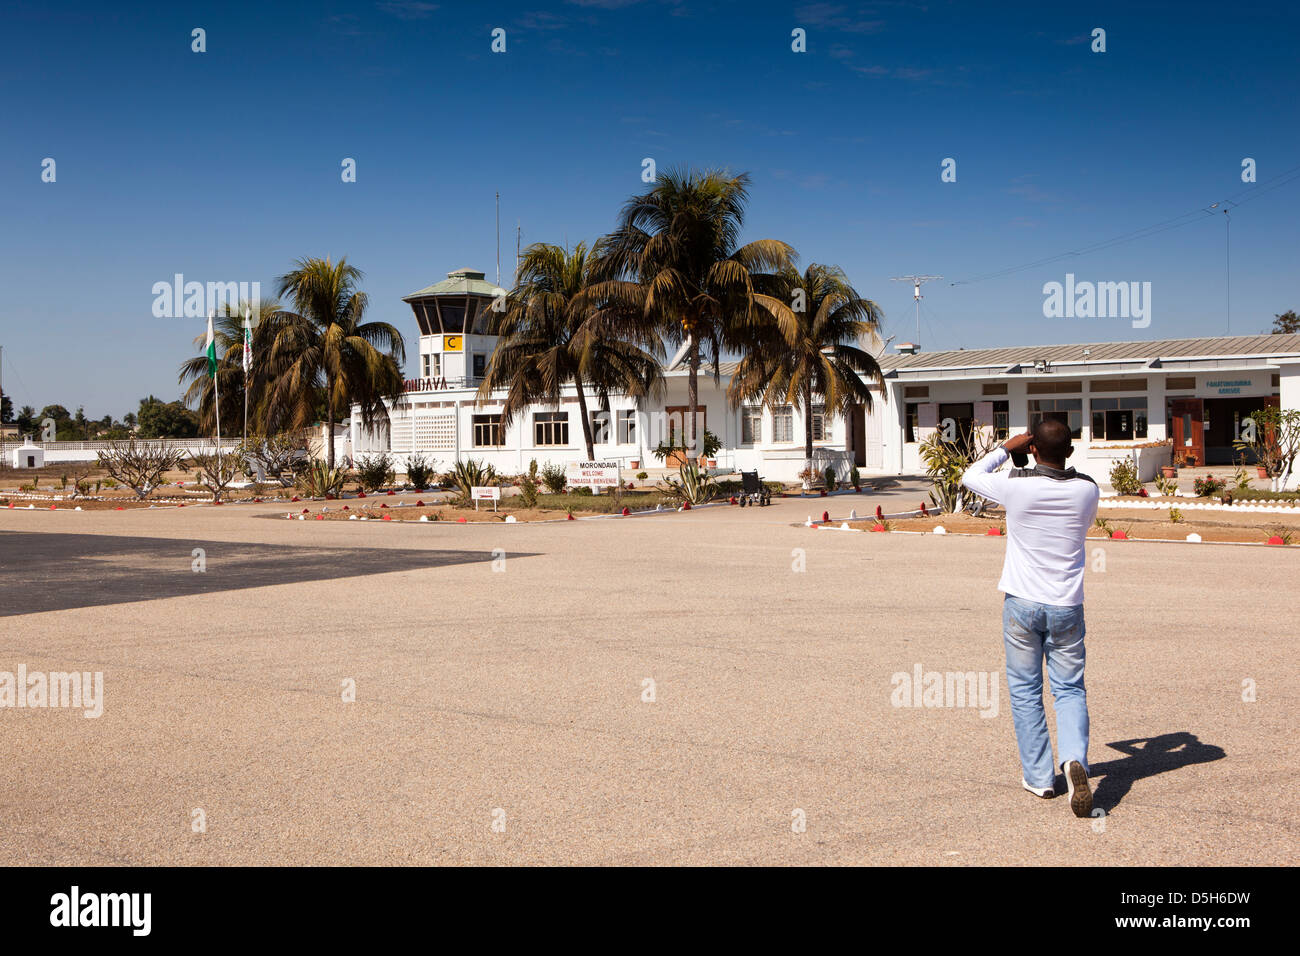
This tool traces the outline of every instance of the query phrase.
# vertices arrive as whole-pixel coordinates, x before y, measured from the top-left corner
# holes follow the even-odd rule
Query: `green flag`
[[[217,360],[212,317],[210,314],[208,318],[207,332],[206,351],[208,366],[208,376],[215,379],[217,371]]]

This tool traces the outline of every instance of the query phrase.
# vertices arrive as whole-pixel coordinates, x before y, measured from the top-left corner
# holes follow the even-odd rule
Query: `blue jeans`
[[[1003,622],[1007,681],[1024,780],[1035,788],[1053,788],[1058,765],[1076,759],[1087,769],[1089,726],[1084,678],[1085,653],[1084,642],[1085,630],[1083,606],[1056,606],[1027,601],[1008,594],[1004,598]],[[1054,764],[1043,700],[1042,658],[1046,657],[1056,712],[1059,760]]]

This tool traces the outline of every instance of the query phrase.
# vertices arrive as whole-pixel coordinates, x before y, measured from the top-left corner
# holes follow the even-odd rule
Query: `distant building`
[[[879,356],[885,382],[870,410],[860,404],[846,418],[812,409],[815,464],[820,471],[830,464],[842,480],[854,465],[871,474],[923,473],[919,447],[936,429],[955,434],[980,426],[1000,437],[1020,432],[1042,418],[1057,418],[1071,427],[1076,449],[1070,463],[1104,483],[1116,458],[1137,458],[1147,481],[1170,450],[1143,448],[1172,437],[1175,450],[1201,464],[1227,464],[1238,457],[1232,446],[1244,418],[1264,404],[1300,408],[1300,334],[1288,334],[959,350],[927,353],[914,343],[903,343],[896,354]],[[391,452],[400,471],[407,455],[422,454],[444,467],[461,458],[480,459],[507,473],[525,472],[531,459],[561,464],[587,459],[575,389],[565,388],[559,406],[534,406],[502,428],[500,398],[479,404],[477,391],[498,338],[487,333],[488,310],[501,291],[476,270],[460,269],[441,282],[404,297],[419,327],[418,377],[408,380],[401,398],[388,404],[388,423],[369,432],[356,409],[336,437],[338,456]],[[730,406],[724,393],[736,364],[723,362],[715,385],[711,368],[701,369],[699,401],[705,427],[720,439],[715,465],[721,471],[757,469],[767,479],[794,481],[805,466],[804,419],[798,407]],[[598,460],[616,461],[630,472],[661,464],[650,452],[664,439],[680,437],[687,408],[687,370],[681,352],[666,363],[664,395],[652,403],[611,395],[608,415],[600,411],[594,391],[586,393]]]

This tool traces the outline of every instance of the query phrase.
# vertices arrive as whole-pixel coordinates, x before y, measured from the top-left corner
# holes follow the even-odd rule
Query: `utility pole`
[[[891,277],[891,281],[908,281],[914,283],[914,298],[916,309],[916,337],[919,345],[920,333],[920,322],[919,309],[922,296],[920,290],[921,284],[927,281],[940,280],[944,276],[934,275],[906,275],[908,276]]]

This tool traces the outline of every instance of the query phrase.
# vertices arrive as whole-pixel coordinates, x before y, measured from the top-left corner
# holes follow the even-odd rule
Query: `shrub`
[[[356,464],[356,478],[359,485],[367,492],[377,491],[387,485],[391,485],[395,480],[395,471],[391,457],[385,453],[377,456],[367,456],[358,458]]]
[[[294,482],[294,465],[299,461],[299,451],[296,440],[288,434],[251,437],[241,444],[238,452],[244,460],[245,473],[251,478],[255,477],[259,466],[264,475],[277,481],[281,487],[290,487]]]
[[[1212,476],[1205,476],[1194,479],[1194,493],[1199,497],[1210,497],[1219,494],[1226,486],[1226,481]]]
[[[827,466],[823,475],[825,487],[828,492],[836,491],[838,486],[835,471],[833,466]]]
[[[563,466],[548,462],[541,472],[542,482],[548,492],[552,494],[562,493],[567,482],[567,474]]]
[[[1153,481],[1158,492],[1163,496],[1174,496],[1178,488],[1178,483],[1176,478],[1166,478],[1159,476]]]
[[[527,474],[520,479],[520,500],[523,507],[531,509],[536,507],[538,499],[538,491],[540,483],[538,476],[538,465],[536,459],[531,459]]]
[[[1110,483],[1115,492],[1119,495],[1138,495],[1142,487],[1135,464],[1130,458],[1116,460],[1110,470]]]
[[[641,471],[636,474],[637,481],[638,480],[644,481],[648,479],[648,473],[644,471]]]
[[[187,469],[193,469],[197,474],[197,483],[212,493],[214,501],[220,502],[228,485],[243,473],[245,462],[238,452],[219,455],[215,452],[202,452],[190,456],[186,465]]]
[[[721,492],[716,480],[691,461],[679,466],[679,477],[675,479],[669,476],[658,486],[665,496],[676,501],[688,501],[692,504],[701,504],[713,500]]]
[[[921,445],[921,457],[926,466],[926,474],[932,483],[931,502],[943,513],[966,512],[979,517],[987,507],[988,501],[961,486],[961,480],[967,468],[988,453],[995,443],[992,437],[983,430],[973,429],[970,433],[960,436],[956,441],[948,442],[943,440],[941,431],[937,430]]]
[[[1183,516],[1181,510],[1176,507],[1171,507],[1169,510],[1169,519],[1171,523],[1179,523],[1183,521]]]
[[[405,468],[408,480],[416,489],[426,489],[435,476],[435,472],[431,462],[427,461],[423,455],[412,455],[406,459]]]
[[[497,474],[494,466],[486,464],[479,460],[467,459],[455,462],[448,476],[458,493],[458,502],[463,504],[469,501],[472,487],[486,487],[495,484],[497,480]]]
[[[1273,524],[1268,529],[1271,535],[1280,537],[1284,545],[1288,545],[1292,544],[1294,539],[1294,529],[1284,524]]]
[[[849,478],[851,486],[856,489],[861,488],[860,473],[856,465],[850,468],[850,474]]]
[[[297,477],[296,483],[303,493],[311,497],[321,497],[340,494],[348,475],[342,468],[329,469],[327,461],[312,461]]]
[[[133,439],[112,442],[107,450],[98,452],[99,463],[112,478],[131,488],[140,500],[145,499],[161,482],[167,471],[181,468],[186,457],[183,451],[160,445],[139,444]]]

